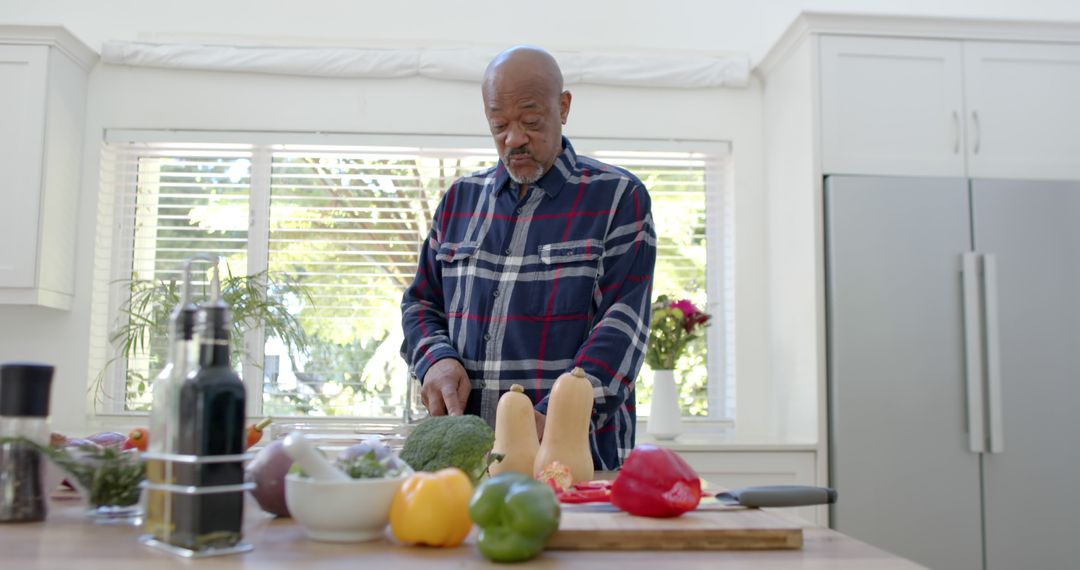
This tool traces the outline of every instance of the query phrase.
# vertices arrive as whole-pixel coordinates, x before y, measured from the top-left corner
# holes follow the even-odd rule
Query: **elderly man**
[[[635,378],[641,365],[648,336],[651,284],[657,249],[648,193],[641,181],[627,171],[578,155],[561,131],[570,111],[571,93],[563,90],[562,74],[552,55],[540,49],[522,46],[502,52],[488,65],[482,84],[484,109],[500,160],[496,167],[456,180],[442,198],[420,256],[416,277],[403,296],[403,355],[422,384],[421,399],[431,415],[474,413],[493,423],[498,399],[515,384],[521,384],[534,403],[538,432],[542,435],[549,393],[557,377],[576,366],[582,367],[595,390],[590,440],[596,469],[615,470],[635,443]]]

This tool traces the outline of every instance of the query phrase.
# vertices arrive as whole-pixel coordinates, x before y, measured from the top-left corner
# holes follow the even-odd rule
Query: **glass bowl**
[[[276,418],[270,426],[270,440],[282,439],[291,432],[300,432],[320,449],[332,457],[336,452],[368,439],[380,439],[395,452],[399,452],[406,438],[406,427],[399,423],[389,422],[381,423],[353,420],[280,420]]]
[[[108,447],[89,445],[77,447],[55,448],[48,452],[50,458],[67,474],[68,480],[87,502],[87,516],[95,521],[104,523],[141,524],[142,508],[140,502],[142,492],[141,483],[146,479],[146,464],[136,449],[122,450],[114,446]]]

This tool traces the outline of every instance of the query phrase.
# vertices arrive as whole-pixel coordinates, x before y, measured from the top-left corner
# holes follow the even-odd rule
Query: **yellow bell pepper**
[[[390,521],[392,533],[397,540],[407,543],[444,547],[453,547],[462,543],[471,530],[472,522],[469,513],[469,504],[472,493],[472,485],[468,477],[461,469],[447,468],[433,473],[419,472],[409,476],[396,493],[391,506]]]

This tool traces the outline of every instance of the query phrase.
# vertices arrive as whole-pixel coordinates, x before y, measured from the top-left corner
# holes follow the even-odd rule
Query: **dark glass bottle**
[[[181,389],[179,401],[180,425],[177,447],[180,454],[203,457],[244,454],[245,389],[239,377],[230,365],[229,348],[229,307],[218,298],[199,307],[196,329],[199,340],[199,367],[191,373]],[[195,551],[235,546],[241,539],[244,491],[232,491],[223,493],[177,494],[174,500],[175,511],[174,515],[175,531],[169,539],[173,545]],[[178,464],[177,485],[194,485],[207,491],[217,486],[242,484],[245,478],[241,460],[216,463]]]
[[[45,459],[37,446],[49,445],[48,415],[53,367],[49,365],[29,364],[6,364],[0,367],[0,522],[33,522],[45,520],[47,512],[47,494],[50,490],[44,488],[42,477]]]

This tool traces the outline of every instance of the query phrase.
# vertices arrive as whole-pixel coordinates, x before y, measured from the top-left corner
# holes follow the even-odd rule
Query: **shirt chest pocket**
[[[449,312],[467,312],[471,306],[470,300],[463,293],[467,289],[466,285],[476,273],[476,264],[474,258],[478,248],[476,244],[468,243],[456,243],[452,244],[441,244],[436,254],[436,260],[441,265],[442,277],[442,287],[444,298],[444,305],[443,309]]]
[[[541,244],[537,250],[538,262],[530,265],[533,271],[525,272],[516,289],[526,296],[529,314],[535,316],[567,316],[587,318],[592,298],[592,293],[599,271],[599,266],[604,250],[601,240],[588,239]]]

